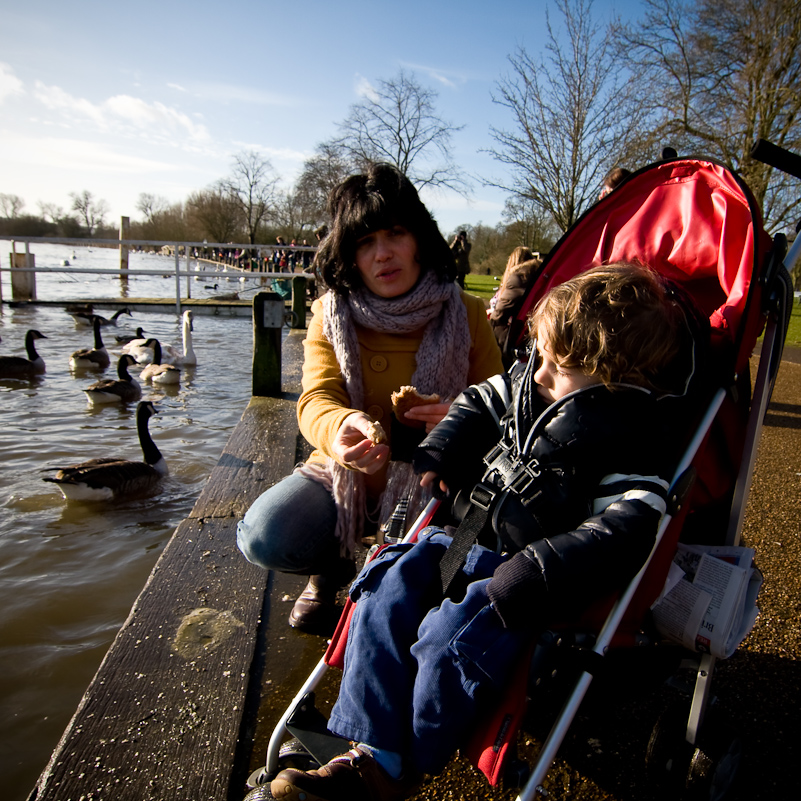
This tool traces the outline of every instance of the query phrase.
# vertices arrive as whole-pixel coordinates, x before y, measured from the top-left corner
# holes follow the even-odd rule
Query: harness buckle
[[[486,512],[488,512],[497,494],[496,490],[479,481],[473,488],[470,495],[470,500],[472,504]]]

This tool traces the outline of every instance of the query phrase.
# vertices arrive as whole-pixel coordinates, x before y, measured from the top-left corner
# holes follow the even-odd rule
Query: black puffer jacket
[[[676,428],[669,422],[673,412],[649,392],[632,386],[593,386],[574,392],[547,407],[538,399],[532,385],[533,365],[516,365],[510,373],[470,387],[457,398],[445,419],[431,432],[418,449],[414,462],[416,471],[434,470],[463,501],[480,480],[475,497],[490,498],[488,524],[498,539],[498,547],[512,557],[497,570],[488,592],[505,625],[527,625],[556,614],[577,611],[635,574],[650,552],[676,461]],[[487,453],[482,461],[475,453]]]

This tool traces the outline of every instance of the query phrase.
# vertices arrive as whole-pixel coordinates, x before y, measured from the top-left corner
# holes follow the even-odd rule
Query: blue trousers
[[[326,488],[312,479],[293,473],[266,491],[253,503],[237,526],[237,545],[249,562],[281,572],[311,575],[324,573],[340,560],[340,546],[335,534],[337,515],[334,499]]]
[[[532,635],[505,629],[488,602],[486,584],[503,557],[481,546],[473,546],[462,570],[470,581],[465,597],[458,603],[441,598],[440,559],[451,539],[439,529],[428,529],[416,545],[389,546],[368,565],[351,587],[351,596],[357,603],[348,635],[344,669],[339,696],[329,720],[329,728],[341,736],[402,754],[406,771],[434,774],[441,772],[456,749],[465,744],[475,722],[480,705],[496,697]]]

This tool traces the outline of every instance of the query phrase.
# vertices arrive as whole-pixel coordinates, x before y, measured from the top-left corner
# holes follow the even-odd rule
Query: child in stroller
[[[351,599],[358,601],[350,625],[340,692],[328,728],[358,744],[315,771],[283,770],[271,781],[270,790],[277,799],[399,799],[411,796],[423,775],[440,773],[453,752],[463,744],[481,710],[498,696],[514,665],[543,627],[581,612],[635,575],[650,553],[679,451],[680,408],[697,365],[697,347],[708,331],[679,289],[642,265],[620,263],[596,267],[554,288],[537,306],[529,321],[536,353],[510,371],[466,390],[419,448],[414,464],[424,483],[448,492],[464,511],[458,530],[429,528],[417,544],[388,546],[368,565],[351,588]]]

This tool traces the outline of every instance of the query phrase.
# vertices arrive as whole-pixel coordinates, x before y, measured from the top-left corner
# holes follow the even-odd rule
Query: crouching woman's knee
[[[264,568],[291,573],[304,573],[319,558],[318,551],[330,552],[336,520],[336,507],[330,494],[322,485],[298,474],[292,474],[266,491],[253,503],[237,526],[237,546],[248,561]]]

